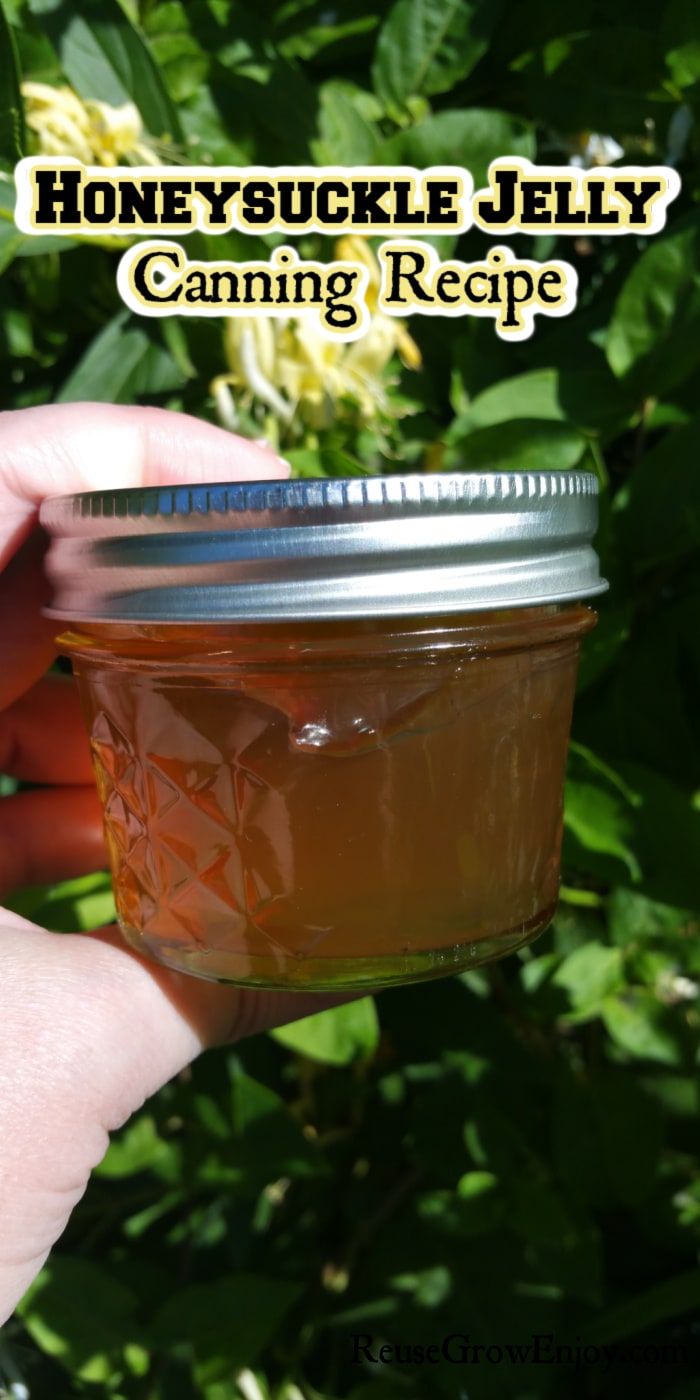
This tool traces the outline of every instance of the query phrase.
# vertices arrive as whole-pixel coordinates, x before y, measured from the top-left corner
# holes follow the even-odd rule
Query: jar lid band
[[[499,473],[486,472],[257,482],[94,491],[45,500],[39,518],[51,539],[46,565],[55,590],[49,615],[72,621],[159,622],[287,621],[451,613],[562,602],[596,595],[606,590],[592,542],[598,520],[596,477],[582,472]]]

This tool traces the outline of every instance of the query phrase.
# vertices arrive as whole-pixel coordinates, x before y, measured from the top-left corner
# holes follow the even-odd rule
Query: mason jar
[[[449,974],[506,954],[533,939],[552,919],[558,895],[564,774],[580,643],[596,617],[583,601],[605,590],[591,542],[597,523],[597,482],[589,473],[441,474],[100,491],[46,500],[40,518],[51,539],[47,565],[55,590],[50,614],[61,622],[60,649],[71,657],[84,707],[121,929],[131,946],[182,972],[241,985],[312,990],[383,986]]]

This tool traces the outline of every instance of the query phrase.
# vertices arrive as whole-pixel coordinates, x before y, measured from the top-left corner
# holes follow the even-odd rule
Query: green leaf
[[[597,942],[590,942],[567,956],[552,977],[552,982],[567,991],[571,1003],[573,1014],[571,1020],[585,1020],[597,1014],[604,998],[623,984],[622,965],[622,954],[619,948],[609,947]]]
[[[236,0],[215,0],[212,4],[186,4],[187,20],[192,33],[203,50],[229,71],[245,73],[264,83],[268,81],[274,59],[274,51],[270,39],[270,15],[266,14],[267,0],[261,0],[257,6],[239,4]]]
[[[700,361],[700,218],[695,214],[663,237],[654,239],[632,267],[615,303],[606,339],[606,355],[614,373],[633,387],[640,397],[663,395],[687,378]]]
[[[654,899],[664,903],[679,904],[696,911],[700,906],[698,898],[697,857],[700,846],[700,806],[692,793],[640,764],[624,765],[624,775],[633,784],[639,805],[636,811],[637,830],[636,848],[644,874],[644,892]]]
[[[166,1141],[159,1135],[155,1121],[151,1115],[142,1112],[121,1130],[111,1141],[107,1154],[96,1169],[96,1175],[112,1179],[126,1178],[145,1171],[153,1171],[160,1177],[169,1181],[178,1180],[179,1154],[174,1144]]]
[[[373,72],[374,88],[390,110],[402,110],[412,97],[446,92],[470,72],[486,49],[489,37],[497,21],[500,7],[497,0],[398,0],[389,12],[378,37]]]
[[[111,878],[105,871],[88,875],[42,887],[33,887],[15,892],[5,899],[7,906],[21,915],[57,932],[87,931],[114,922],[116,917]]]
[[[308,163],[309,143],[316,131],[317,91],[301,69],[277,56],[272,63],[266,55],[259,55],[253,63],[237,52],[235,42],[230,53],[220,47],[217,53],[217,67],[208,91],[203,88],[201,95],[203,125],[194,134],[202,135],[204,149],[213,153],[205,158],[221,163],[220,147],[227,145],[245,152],[250,163],[271,165]],[[236,30],[244,8],[237,6]],[[189,116],[189,107],[182,117]],[[192,130],[189,120],[185,125]]]
[[[562,34],[559,25],[554,36],[540,48],[532,45],[523,66],[528,109],[563,133],[574,134],[589,132],[609,133],[623,140],[643,132],[645,121],[653,118],[659,105],[671,100],[662,85],[666,75],[657,33],[638,24],[636,9],[629,24],[613,23],[617,10],[610,15],[611,22],[586,30],[586,15],[573,14],[570,32]]]
[[[307,61],[321,55],[325,63],[339,69],[351,60],[355,53],[364,56],[370,36],[379,26],[380,17],[371,6],[371,0],[345,0],[341,9],[329,10],[322,0],[291,0],[275,10],[275,38],[277,49],[287,57]]]
[[[314,1145],[307,1140],[300,1125],[292,1115],[284,1101],[270,1088],[245,1073],[235,1064],[231,1092],[231,1123],[230,1142],[232,1162],[237,1176],[250,1194],[255,1194],[277,1177],[305,1178],[323,1175],[327,1169],[325,1159]]]
[[[333,1065],[346,1065],[359,1058],[369,1058],[375,1053],[379,1039],[379,1024],[374,1000],[369,996],[309,1016],[272,1032],[273,1038],[280,1044],[310,1059]]]
[[[579,668],[578,685],[579,692],[591,685],[607,672],[614,663],[619,661],[622,649],[629,638],[632,619],[632,607],[630,602],[626,601],[614,606],[604,605],[599,614],[595,629],[583,639]]]
[[[653,901],[641,893],[622,887],[613,890],[608,901],[608,925],[611,938],[619,945],[624,946],[635,941],[645,941],[661,937],[682,941],[694,932],[694,919],[692,911]]]
[[[617,858],[625,864],[632,878],[638,880],[641,876],[640,865],[633,848],[634,834],[634,821],[628,805],[616,793],[594,784],[571,779],[566,783],[565,823],[581,844],[588,850]]]
[[[235,129],[224,120],[210,89],[204,84],[182,110],[182,122],[190,161],[215,165],[243,165],[253,163],[256,155],[255,140],[246,121],[242,131],[237,124]]]
[[[439,1265],[414,1273],[395,1275],[391,1280],[392,1287],[400,1291],[410,1293],[416,1306],[423,1308],[434,1308],[439,1306],[452,1292],[452,1278],[449,1270],[443,1266]]]
[[[136,1296],[95,1263],[66,1255],[56,1255],[51,1258],[18,1306],[18,1312],[32,1339],[43,1352],[59,1361],[82,1381],[103,1382],[109,1379],[125,1343],[139,1340],[139,1331],[133,1319],[137,1301]]]
[[[598,1320],[593,1319],[586,1325],[586,1342],[597,1347],[642,1334],[700,1307],[700,1271],[693,1269],[664,1280],[614,1306],[609,1306]]]
[[[622,995],[608,998],[602,1005],[601,1011],[607,1030],[617,1046],[635,1059],[648,1059],[658,1063],[676,1066],[684,1062],[687,1040],[680,1022],[679,1013],[661,1003],[651,991],[641,988],[631,988]]]
[[[172,356],[162,345],[157,344],[144,329],[128,322],[128,313],[120,312],[99,332],[57,395],[57,402],[96,401],[128,403],[140,398],[161,394],[182,386],[185,377]]]
[[[498,1180],[493,1173],[486,1171],[471,1171],[463,1174],[457,1185],[457,1195],[462,1200],[473,1200],[481,1197],[497,1187]]]
[[[495,383],[476,396],[460,419],[461,423],[474,429],[488,427],[518,419],[535,419],[541,421],[562,421],[565,417],[558,399],[558,373],[552,369],[530,371]]]
[[[578,430],[563,423],[533,419],[516,419],[469,432],[468,416],[465,430],[462,419],[456,420],[449,434],[448,466],[456,470],[524,471],[565,470],[573,468],[580,462],[587,449],[586,439]]]
[[[700,783],[700,729],[685,679],[688,668],[692,666],[691,651],[693,638],[698,632],[696,621],[700,613],[700,598],[694,603],[690,597],[675,599],[671,593],[636,621],[624,652],[624,664],[615,667],[605,692],[608,722],[606,735],[595,739],[622,753],[643,756],[644,762],[681,785]],[[650,675],[664,676],[663,685],[649,685]],[[628,534],[625,530],[624,543],[627,555]]]
[[[565,825],[585,849],[618,859],[623,862],[633,880],[641,877],[640,863],[635,851],[636,829],[636,812],[640,802],[637,794],[617,773],[584,746],[572,743],[570,750],[568,779],[566,784],[564,818]]]
[[[694,417],[690,423],[666,432],[638,464],[630,481],[625,507],[618,520],[618,533],[631,566],[637,573],[666,561],[678,560],[695,551],[700,545],[700,473],[694,469],[700,425],[700,417]]]
[[[187,334],[187,323],[182,318],[174,317],[165,317],[160,324],[160,329],[165,347],[175,363],[183,380],[197,378],[197,371],[190,356]]]
[[[379,145],[379,135],[373,124],[366,119],[359,109],[350,85],[337,81],[330,81],[321,86],[318,120],[319,138],[313,143],[312,152],[316,163],[320,165],[369,165],[376,162]]]
[[[668,69],[674,85],[682,88],[692,86],[700,79],[700,34],[698,30],[698,15],[695,0],[671,0],[663,9],[660,38]]]
[[[16,195],[14,180],[0,170],[0,274],[13,262],[16,257],[34,257],[43,255],[49,252],[58,252],[75,246],[75,239],[49,235],[43,236],[25,235],[18,230],[14,222],[14,208]]]
[[[66,0],[60,0],[48,10],[41,6],[41,20],[57,51],[67,79],[81,97],[101,100],[117,106],[129,101],[134,102],[150,135],[158,139],[178,140],[182,136],[177,112],[166,90],[148,45],[135,25],[131,23],[116,0],[83,0],[77,9]]]
[[[506,1212],[506,1203],[497,1178],[492,1173],[484,1171],[474,1171],[465,1174],[459,1181],[456,1193],[444,1190],[437,1190],[420,1196],[417,1205],[420,1222],[438,1228],[442,1233],[464,1239],[476,1238],[495,1229]]]
[[[10,168],[24,153],[26,136],[20,86],[19,62],[13,31],[7,15],[4,0],[0,0],[0,161],[6,162]]]
[[[141,7],[144,11],[143,21],[145,34],[152,55],[170,95],[175,102],[181,103],[195,95],[207,78],[211,64],[212,55],[204,51],[191,32],[186,6],[176,0],[168,0],[153,7]]]
[[[533,128],[526,120],[495,109],[482,109],[474,107],[466,110],[443,110],[394,135],[381,146],[378,156],[379,163],[413,165],[420,168],[444,164],[465,167],[471,172],[476,190],[486,184],[489,164],[499,156],[516,155],[535,157],[535,140]]]
[[[0,218],[0,275],[17,258],[37,257],[52,253],[56,253],[75,246],[75,240],[48,235],[35,237],[20,233],[13,224]]]
[[[183,1343],[194,1353],[195,1379],[201,1384],[208,1384],[228,1376],[241,1367],[250,1367],[267,1344],[276,1334],[286,1314],[299,1295],[300,1290],[297,1284],[257,1274],[237,1273],[178,1291],[157,1310],[150,1330],[153,1340],[166,1351]]]
[[[0,225],[0,275],[11,264],[18,255],[23,245],[26,241],[26,236],[16,230],[13,225],[2,221]]]

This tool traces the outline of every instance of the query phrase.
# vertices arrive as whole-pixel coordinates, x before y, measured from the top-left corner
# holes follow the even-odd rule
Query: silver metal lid
[[[47,568],[55,590],[50,615],[67,620],[138,622],[213,621],[264,621],[436,614],[561,602],[596,595],[606,589],[591,542],[597,525],[597,481],[593,475],[573,472],[501,473],[485,472],[162,487],[91,492],[46,500],[41,508],[40,521],[51,537]]]

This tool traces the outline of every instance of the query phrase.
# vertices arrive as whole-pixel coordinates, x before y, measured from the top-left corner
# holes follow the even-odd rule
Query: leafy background
[[[691,1400],[698,1335],[700,1214],[698,1063],[700,748],[700,475],[697,464],[700,390],[700,20],[695,0],[579,0],[573,12],[555,0],[323,0],[64,3],[60,0],[3,0],[0,12],[0,142],[6,172],[31,138],[22,120],[21,80],[71,86],[80,98],[137,104],[146,136],[186,159],[216,162],[459,162],[482,182],[489,159],[513,150],[554,163],[592,157],[591,132],[616,140],[627,162],[672,161],[684,182],[665,231],[655,238],[515,239],[523,255],[571,257],[580,275],[580,307],[566,321],[540,322],[531,342],[503,345],[486,321],[412,321],[423,368],[403,369],[396,356],[382,373],[388,401],[381,421],[351,414],[340,397],[320,428],[285,425],[239,393],[244,431],[277,433],[300,471],[341,473],[414,466],[593,467],[604,487],[600,547],[611,588],[583,659],[567,794],[564,889],[555,925],[534,947],[487,970],[387,994],[199,1061],[118,1134],[58,1250],[1,1338],[0,1369],[11,1394],[50,1397],[105,1395],[162,1400],[430,1400],[434,1397],[592,1397],[626,1392]],[[216,417],[211,382],[227,368],[222,322],[137,321],[121,310],[113,284],[118,249],[94,241],[26,239],[13,228],[11,176],[0,181],[0,350],[4,406],[84,398],[158,403]],[[606,1377],[599,1367],[351,1365],[350,1333],[418,1343],[459,1331],[482,1343],[528,1340],[533,1332],[620,1346],[620,1358]],[[21,895],[22,910],[58,930],[109,920],[112,905],[103,877]],[[486,248],[477,232],[455,245],[466,259]],[[300,248],[328,257],[331,245],[310,238]]]

